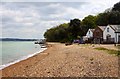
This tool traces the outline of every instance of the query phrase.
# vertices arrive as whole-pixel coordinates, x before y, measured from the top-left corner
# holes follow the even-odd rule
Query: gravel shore
[[[15,64],[8,67],[2,70],[2,76],[5,77],[118,77],[118,57],[114,55],[109,54],[104,51],[97,50],[91,45],[77,45],[77,44],[66,46],[64,44],[56,43],[51,43],[51,46],[46,50],[41,53],[38,54],[28,59]]]

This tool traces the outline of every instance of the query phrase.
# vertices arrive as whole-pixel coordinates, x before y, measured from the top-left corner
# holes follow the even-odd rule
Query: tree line
[[[107,26],[109,24],[116,25],[120,25],[120,2],[119,2],[115,4],[114,5],[113,7],[106,10],[102,13],[99,13],[99,14],[95,16],[91,15],[86,16],[81,22],[81,20],[77,18],[70,20],[70,22],[68,23],[64,23],[52,28],[48,29],[44,34],[44,37],[48,40],[46,41],[55,42],[69,42],[74,40],[72,39],[76,39],[81,38],[81,37],[86,35],[86,33],[90,27],[92,29],[98,26]]]

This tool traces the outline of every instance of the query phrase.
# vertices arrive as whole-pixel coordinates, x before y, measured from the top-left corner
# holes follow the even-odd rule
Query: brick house
[[[97,27],[96,27],[93,33],[94,41],[94,43],[103,43],[103,33],[106,27],[107,26],[99,26]]]

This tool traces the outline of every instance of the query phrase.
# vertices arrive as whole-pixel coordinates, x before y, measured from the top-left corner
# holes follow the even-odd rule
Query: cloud
[[[70,19],[78,18],[82,20],[84,17],[90,14],[96,15],[97,14],[104,11],[106,9],[113,6],[114,4],[115,3],[119,1],[117,0],[113,1],[109,0],[100,0],[102,1],[94,0],[88,0],[82,1],[84,0],[79,0],[79,2],[75,2],[75,0],[72,2],[63,2],[63,0],[60,1],[62,2],[55,2],[54,0],[50,0],[54,2],[51,2],[47,0],[43,0],[47,2],[23,2],[26,0],[19,2],[17,1],[19,0],[10,0],[13,2],[9,2],[9,0],[5,0],[0,3],[3,6],[1,7],[0,8],[0,16],[2,16],[2,20],[1,24],[2,24],[0,31],[2,30],[2,37],[11,37],[28,38],[43,38],[43,35],[46,30],[52,27],[54,27],[62,23],[66,22],[66,23],[70,21]],[[61,0],[56,0],[59,1]],[[36,1],[38,0],[34,0]]]

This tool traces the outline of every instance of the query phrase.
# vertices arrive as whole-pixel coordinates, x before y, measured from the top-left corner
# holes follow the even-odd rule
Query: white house
[[[83,36],[83,40],[86,41],[87,41],[93,38],[93,33],[95,29],[89,29],[86,34],[86,36]]]
[[[87,39],[88,38],[92,38],[93,37],[93,33],[95,29],[89,29],[86,34]]]
[[[105,29],[103,33],[103,38],[104,42],[113,43],[120,43],[120,25],[108,25]]]

